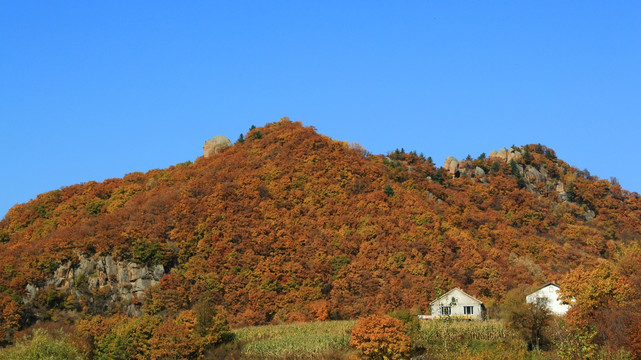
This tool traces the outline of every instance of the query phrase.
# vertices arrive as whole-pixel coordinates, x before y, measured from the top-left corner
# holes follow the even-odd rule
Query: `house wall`
[[[535,303],[537,298],[543,298],[547,300],[547,305],[551,312],[556,315],[564,315],[568,310],[570,306],[562,304],[558,297],[559,296],[558,292],[559,288],[553,285],[549,285],[531,294],[526,297],[526,303]]]
[[[448,306],[452,303],[452,298],[456,298],[456,303],[451,305],[451,316],[468,316],[473,319],[482,319],[482,303],[462,292],[456,289],[447,294],[445,298],[440,298],[431,304],[431,313],[433,318],[444,317],[441,314],[441,305]],[[472,306],[473,310],[471,316],[464,313],[464,306]]]

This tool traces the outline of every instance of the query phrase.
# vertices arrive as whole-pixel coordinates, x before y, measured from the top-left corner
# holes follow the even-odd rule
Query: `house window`
[[[441,306],[441,315],[446,316],[452,315],[451,314],[451,307],[449,306]]]
[[[464,314],[467,315],[473,315],[473,306],[464,306]]]

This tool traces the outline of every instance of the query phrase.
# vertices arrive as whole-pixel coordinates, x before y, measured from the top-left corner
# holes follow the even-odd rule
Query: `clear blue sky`
[[[165,167],[201,156],[204,141],[220,133],[234,140],[253,124],[260,126],[286,115],[336,139],[359,142],[373,153],[386,153],[398,147],[422,152],[441,165],[448,154],[459,158],[513,145],[541,143],[555,149],[561,159],[602,178],[617,177],[624,188],[641,193],[641,166],[638,161],[641,120],[641,1],[459,1],[455,2],[405,1],[204,1],[200,2],[150,1],[0,1],[0,218],[15,203],[26,202],[40,193],[77,183],[119,177],[127,173]]]

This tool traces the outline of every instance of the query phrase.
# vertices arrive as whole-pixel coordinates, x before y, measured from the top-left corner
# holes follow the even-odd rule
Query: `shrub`
[[[146,359],[150,358],[150,348],[149,341],[156,330],[162,322],[161,317],[144,315],[133,319],[124,318],[116,324],[107,335],[98,339],[96,359],[102,360],[115,359]]]
[[[350,346],[358,350],[363,359],[400,359],[409,355],[411,341],[401,320],[396,319],[388,316],[373,315],[368,317],[360,319],[351,332]]]
[[[421,326],[420,321],[417,316],[412,314],[410,310],[404,309],[406,310],[400,310],[389,313],[389,316],[402,321],[404,325],[406,330],[406,334],[410,337],[413,349],[418,348],[418,338],[420,334],[421,330]]]
[[[36,329],[31,337],[22,339],[12,346],[0,350],[0,358],[8,360],[34,360],[38,359],[57,360],[79,360],[83,358],[77,348],[66,342],[62,339],[54,339],[45,329]]]
[[[569,330],[565,327],[562,340],[557,345],[559,358],[563,360],[568,360],[591,359],[596,357],[598,350],[597,346],[593,342],[593,341],[598,332],[592,327],[584,327],[573,330]]]

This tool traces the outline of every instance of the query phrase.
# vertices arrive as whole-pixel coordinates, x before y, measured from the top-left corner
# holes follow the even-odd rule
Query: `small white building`
[[[554,283],[548,283],[543,286],[537,290],[526,297],[526,303],[531,303],[533,304],[537,302],[537,299],[543,299],[551,313],[555,315],[563,316],[569,309],[570,305],[562,303],[559,299],[559,294],[560,286]]]
[[[482,302],[458,288],[454,288],[436,299],[430,303],[432,319],[453,316],[480,320],[484,318],[485,314],[485,308]]]

